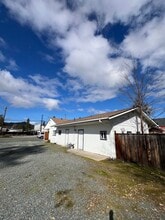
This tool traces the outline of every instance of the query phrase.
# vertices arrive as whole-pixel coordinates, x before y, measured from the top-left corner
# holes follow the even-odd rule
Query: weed
[[[96,170],[96,173],[102,176],[104,176],[108,177],[109,175],[109,173],[104,170]]]

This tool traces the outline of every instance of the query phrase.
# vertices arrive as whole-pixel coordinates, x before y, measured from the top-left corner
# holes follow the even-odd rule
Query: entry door
[[[79,150],[83,150],[84,146],[84,130],[83,129],[79,129],[78,132],[78,148]]]
[[[65,145],[68,145],[69,143],[69,129],[66,129],[65,132]]]
[[[44,138],[45,140],[49,140],[49,132],[47,130],[44,134]]]

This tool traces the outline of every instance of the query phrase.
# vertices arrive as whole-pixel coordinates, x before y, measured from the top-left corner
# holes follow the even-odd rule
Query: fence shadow
[[[17,146],[19,147],[14,146],[3,148],[0,149],[0,168],[5,168],[7,166],[12,166],[19,165],[24,163],[26,162],[22,159],[29,155],[35,154],[39,154],[44,152],[46,151],[46,147],[45,149],[44,145],[34,145],[32,146]]]

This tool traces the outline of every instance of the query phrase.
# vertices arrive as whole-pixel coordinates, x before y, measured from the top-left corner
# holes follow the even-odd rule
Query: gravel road
[[[44,141],[40,140],[35,137],[15,137],[11,138],[0,139],[0,219],[11,220],[22,220],[27,219],[32,220],[82,220],[89,219],[93,220],[134,219],[162,219],[165,217],[162,213],[151,211],[154,210],[154,204],[143,201],[143,204],[136,204],[136,208],[143,209],[143,213],[142,214],[127,207],[130,206],[131,200],[126,203],[120,197],[116,197],[114,193],[110,191],[106,184],[103,184],[102,177],[92,172],[95,167],[99,166],[99,162],[97,162],[74,155],[66,152],[64,148],[49,144],[45,145]]]

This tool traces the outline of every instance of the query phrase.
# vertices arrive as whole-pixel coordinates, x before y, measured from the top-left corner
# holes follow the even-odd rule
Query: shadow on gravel
[[[29,146],[13,147],[8,147],[1,149],[0,150],[0,168],[5,168],[7,166],[13,166],[23,164],[27,162],[20,161],[20,160],[29,155],[35,154],[39,154],[44,152],[46,151],[46,147],[45,149],[44,145],[37,145],[33,146]]]

